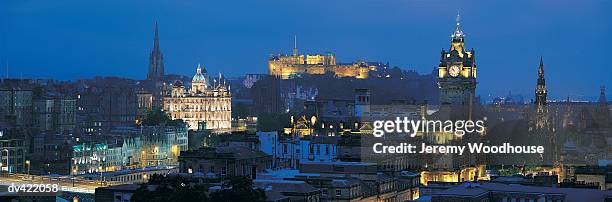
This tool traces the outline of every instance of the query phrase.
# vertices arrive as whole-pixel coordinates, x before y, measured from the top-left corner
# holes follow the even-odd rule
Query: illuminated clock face
[[[459,66],[456,66],[454,65],[450,67],[449,74],[453,77],[457,77],[459,74],[460,70]]]

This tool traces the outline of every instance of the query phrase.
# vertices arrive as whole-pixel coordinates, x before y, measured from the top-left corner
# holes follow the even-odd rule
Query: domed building
[[[229,86],[225,84],[224,78],[220,75],[219,78],[215,79],[211,82],[206,70],[198,64],[196,71],[191,83],[191,88],[187,88],[179,81],[172,83],[172,90],[170,94],[164,97],[164,110],[168,112],[172,119],[181,119],[189,125],[189,129],[195,130],[204,129],[210,129],[219,131],[223,131],[231,129],[231,95],[229,90]]]

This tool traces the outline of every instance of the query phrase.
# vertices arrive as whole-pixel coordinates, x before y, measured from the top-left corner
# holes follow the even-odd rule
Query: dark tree
[[[148,183],[142,185],[132,196],[132,200],[138,202],[142,201],[151,202],[184,201],[206,202],[213,201],[250,201],[261,202],[266,200],[265,191],[261,189],[254,189],[252,180],[245,177],[234,177],[222,185],[224,189],[208,194],[209,186],[180,176],[171,176],[153,175]]]
[[[212,193],[210,196],[211,201],[236,201],[234,202],[244,201],[263,202],[266,198],[264,190],[260,189],[254,189],[252,180],[246,177],[242,176],[238,176],[231,179],[228,184],[224,185],[232,188],[227,189],[223,189],[217,192]]]
[[[209,187],[203,184],[191,183],[186,179],[182,177],[169,177],[158,175],[153,175],[148,183],[144,184],[136,191],[132,197],[132,200],[137,202],[141,201],[154,202],[181,201],[185,201],[206,202],[210,201],[207,195],[207,192]]]
[[[143,125],[150,126],[154,126],[162,124],[174,126],[175,126],[184,122],[181,120],[172,120],[169,114],[162,109],[158,107],[153,107],[152,109],[147,112],[142,122]]]
[[[281,114],[276,113],[274,114],[265,114],[258,116],[257,125],[257,131],[282,131],[284,127],[289,126],[290,126],[290,115],[285,113]]]

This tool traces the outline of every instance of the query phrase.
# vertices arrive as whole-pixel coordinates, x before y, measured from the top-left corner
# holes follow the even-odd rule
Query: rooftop
[[[468,183],[464,183],[460,186],[455,186],[446,190],[433,194],[436,196],[460,196],[475,197],[492,192],[522,193],[557,195],[561,195],[565,196],[565,201],[604,201],[606,197],[612,196],[612,190],[606,190],[606,191],[591,189],[567,188],[542,187],[540,186],[529,186],[514,184],[490,183]]]

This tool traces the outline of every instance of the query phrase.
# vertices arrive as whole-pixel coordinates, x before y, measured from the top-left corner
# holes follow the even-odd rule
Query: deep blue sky
[[[523,94],[530,100],[535,85],[539,57],[543,54],[550,98],[563,98],[568,95],[592,98],[598,96],[600,84],[608,86],[608,97],[612,92],[612,66],[609,62],[612,32],[612,13],[606,10],[612,8],[612,2],[603,0],[585,1],[537,1],[529,0],[491,1],[359,0],[341,1],[317,0],[301,1],[275,0],[239,1],[231,0],[209,1],[194,0],[140,1],[87,1],[79,0],[63,1],[3,0],[0,4],[0,61],[3,77],[8,62],[10,77],[70,79],[90,78],[96,75],[113,75],[140,79],[146,76],[148,56],[152,45],[154,19],[159,21],[161,47],[165,57],[166,73],[193,75],[197,63],[203,63],[211,73],[221,72],[235,76],[247,73],[267,73],[267,56],[271,53],[289,53],[293,44],[293,35],[298,34],[298,46],[302,52],[334,52],[343,63],[363,58],[367,60],[389,62],[404,69],[415,69],[421,73],[429,73],[437,64],[441,48],[448,48],[457,9],[461,12],[467,48],[475,48],[478,68],[478,91],[482,96],[506,94],[510,91]]]

